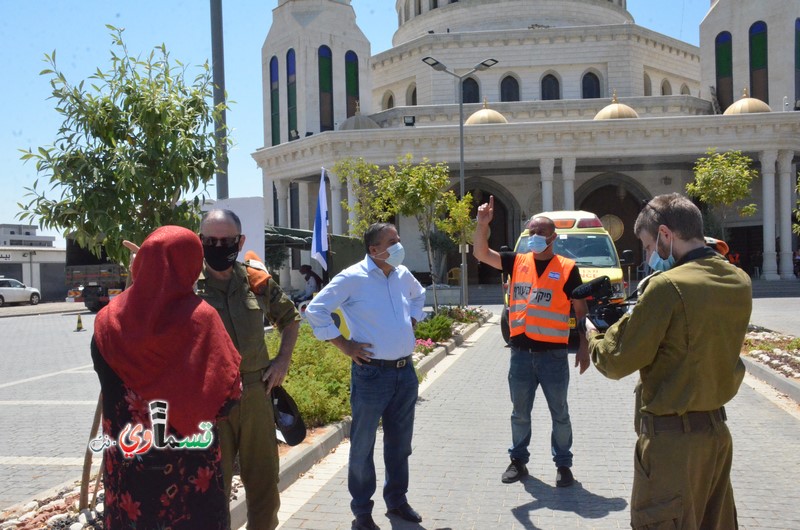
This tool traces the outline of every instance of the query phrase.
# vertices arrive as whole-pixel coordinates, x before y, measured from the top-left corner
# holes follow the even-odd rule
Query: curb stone
[[[309,444],[304,443],[292,449],[280,459],[279,471],[279,491],[283,491],[290,486],[303,474],[324,458],[346,438],[349,434],[351,418],[347,417],[342,421],[324,428],[323,434],[317,437]],[[491,315],[482,315],[479,321],[468,325],[465,329],[441,346],[439,346],[421,360],[416,367],[418,375],[423,376],[428,372],[491,318]],[[243,528],[247,521],[246,494],[243,486],[236,498],[230,502],[231,529]]]
[[[754,377],[765,382],[780,392],[786,395],[795,402],[800,404],[800,384],[786,377],[769,367],[753,360],[745,356],[741,357],[748,373]]]

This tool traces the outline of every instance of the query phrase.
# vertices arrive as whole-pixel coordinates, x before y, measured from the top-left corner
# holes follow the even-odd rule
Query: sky
[[[0,85],[0,101],[5,102],[0,121],[0,223],[18,223],[19,203],[27,203],[26,191],[38,176],[33,162],[22,163],[19,150],[51,145],[62,122],[55,110],[48,78],[38,73],[48,66],[43,61],[45,53],[57,52],[57,63],[70,83],[75,84],[89,77],[97,69],[108,70],[111,39],[106,23],[125,29],[124,38],[130,54],[146,56],[155,46],[165,44],[172,57],[189,66],[189,73],[198,72],[201,64],[211,61],[210,9],[208,0],[0,0],[0,63],[4,80]],[[232,0],[222,2],[226,88],[231,105],[227,118],[235,144],[229,152],[229,196],[234,197],[262,196],[261,174],[250,155],[263,144],[263,126],[261,72],[261,48],[268,32],[277,0]],[[628,0],[628,9],[637,24],[695,45],[699,45],[699,25],[711,5],[708,0]],[[373,55],[389,49],[397,24],[394,0],[351,0],[357,22],[371,43]],[[64,243],[58,231],[40,230],[38,234],[57,236],[56,246],[63,247]],[[208,189],[209,197],[217,197],[213,183]]]

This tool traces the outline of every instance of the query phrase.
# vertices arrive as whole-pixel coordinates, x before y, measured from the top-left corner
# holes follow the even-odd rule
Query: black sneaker
[[[503,483],[512,483],[518,481],[528,475],[528,471],[524,463],[518,460],[512,458],[511,462],[503,474],[501,479]]]
[[[561,466],[557,468],[556,485],[558,487],[568,487],[574,484],[575,480],[571,471],[569,467]]]

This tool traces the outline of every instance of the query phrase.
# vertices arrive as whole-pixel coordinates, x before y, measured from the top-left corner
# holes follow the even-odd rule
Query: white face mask
[[[402,264],[405,254],[402,244],[398,242],[391,246],[387,248],[385,252],[390,255],[386,258],[379,258],[375,257],[375,259],[382,260],[389,265],[395,268]]]

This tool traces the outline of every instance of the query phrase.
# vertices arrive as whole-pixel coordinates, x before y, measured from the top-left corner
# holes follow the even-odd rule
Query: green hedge
[[[339,350],[327,342],[316,340],[308,323],[301,324],[297,343],[293,353],[292,362],[286,379],[283,385],[296,401],[307,427],[316,427],[339,421],[350,414],[349,394],[350,376],[350,360]],[[266,337],[269,353],[274,356],[278,350],[280,334],[274,331]]]

